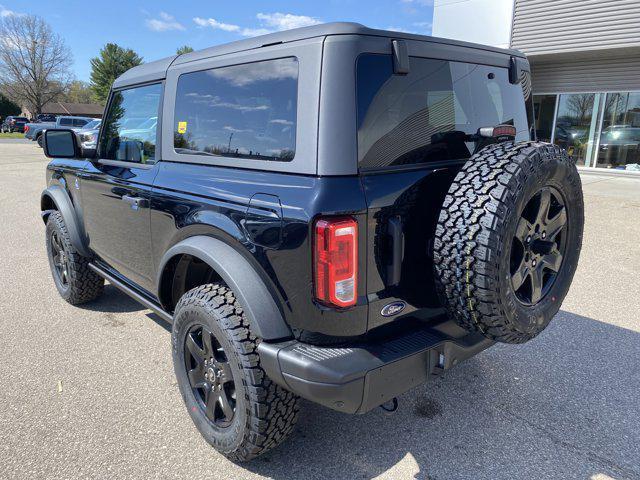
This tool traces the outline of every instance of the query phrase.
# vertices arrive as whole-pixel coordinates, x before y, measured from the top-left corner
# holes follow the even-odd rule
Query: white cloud
[[[285,119],[273,119],[268,122],[274,124],[287,125],[293,125],[293,122]]]
[[[289,14],[285,14],[276,12],[278,13],[258,13],[256,16],[261,26],[255,28],[249,27],[242,27],[238,25],[225,23],[212,18],[206,18],[197,17],[193,18],[194,23],[201,27],[208,27],[229,32],[234,32],[246,37],[252,37],[285,30],[307,26],[315,25],[321,23],[318,19],[312,17]]]
[[[237,25],[229,24],[217,21],[216,19],[212,18],[205,19],[200,17],[196,17],[192,20],[199,26],[204,27],[210,27],[214,29],[218,29],[229,32],[238,32],[242,29]]]
[[[273,33],[273,30],[271,30],[264,28],[254,28],[256,29],[248,28],[244,28],[240,31],[242,35],[248,37],[252,37],[269,34],[269,33]]]
[[[159,18],[147,19],[145,22],[148,28],[154,31],[161,32],[175,30],[185,30],[185,28],[180,22],[176,21],[174,17],[165,12],[159,12]]]
[[[22,16],[26,14],[16,12],[11,10],[0,4],[0,18],[4,18],[12,16]]]
[[[246,65],[238,65],[230,68],[214,69],[207,73],[215,77],[226,80],[235,86],[241,87],[252,83],[259,80],[288,79],[295,79],[298,75],[298,66],[296,61],[291,59],[280,59],[267,62],[262,62]]]
[[[229,131],[233,133],[246,133],[251,132],[254,130],[248,129],[241,129],[235,128],[231,126],[224,126],[223,129],[227,131]]]
[[[276,13],[267,14],[263,13],[258,13],[256,16],[258,20],[268,27],[272,27],[277,30],[280,31],[315,25],[321,23],[318,19],[312,17],[299,15]]]

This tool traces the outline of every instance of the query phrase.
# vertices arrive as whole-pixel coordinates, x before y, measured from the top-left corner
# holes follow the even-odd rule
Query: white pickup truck
[[[48,129],[65,128],[78,129],[83,128],[90,122],[96,119],[88,117],[64,116],[56,117],[56,122],[45,122],[29,123],[25,125],[25,137],[33,141],[37,141],[39,146],[42,147],[42,139],[43,141],[42,133]]]

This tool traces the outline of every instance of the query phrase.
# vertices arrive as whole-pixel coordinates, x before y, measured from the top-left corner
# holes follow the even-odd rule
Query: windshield
[[[101,120],[93,120],[89,122],[84,126],[84,129],[97,129],[101,122]]]
[[[615,142],[616,141],[633,141],[637,142],[640,141],[640,128],[623,127],[619,128],[609,128],[602,132],[602,140]]]

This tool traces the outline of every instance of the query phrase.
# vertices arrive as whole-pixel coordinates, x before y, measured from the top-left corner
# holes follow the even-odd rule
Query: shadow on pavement
[[[296,431],[288,441],[274,451],[242,466],[253,472],[278,479],[301,478],[371,478],[381,475],[387,478],[447,479],[456,478],[538,478],[591,479],[599,474],[614,478],[640,478],[640,370],[639,365],[640,335],[636,332],[562,311],[542,335],[525,345],[497,345],[451,371],[443,378],[411,391],[400,398],[400,409],[391,417],[377,410],[363,416],[344,415],[304,401]]]
[[[104,293],[97,299],[88,303],[80,305],[80,308],[98,312],[119,313],[135,312],[145,310],[144,306],[132,299],[112,285],[107,283],[105,286]]]

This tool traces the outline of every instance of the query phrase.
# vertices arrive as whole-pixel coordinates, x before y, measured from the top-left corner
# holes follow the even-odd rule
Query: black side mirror
[[[54,130],[44,130],[44,136],[43,149],[46,156],[50,158],[94,158],[96,154],[96,149],[85,149],[81,148],[76,134],[73,130],[67,129],[56,129]]]
[[[69,129],[61,129],[57,130],[45,130],[43,148],[45,155],[50,158],[78,158],[80,155],[80,151],[75,133]]]

